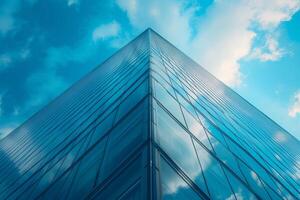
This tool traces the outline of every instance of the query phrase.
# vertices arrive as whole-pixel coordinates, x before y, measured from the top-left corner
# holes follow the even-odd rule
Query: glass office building
[[[0,142],[0,199],[117,199],[121,200],[162,199],[167,200],[222,199],[300,199],[300,145],[299,141],[257,109],[152,30],[148,29],[143,33],[95,69],[15,130]]]

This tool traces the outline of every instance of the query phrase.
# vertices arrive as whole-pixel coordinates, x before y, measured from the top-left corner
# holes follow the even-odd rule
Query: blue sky
[[[300,0],[294,0],[263,0],[250,1],[222,0],[159,1],[123,0],[112,1],[85,0],[1,0],[0,5],[0,135],[4,136],[19,125],[80,78],[145,29],[151,27],[194,59],[212,73],[298,138],[300,137]]]

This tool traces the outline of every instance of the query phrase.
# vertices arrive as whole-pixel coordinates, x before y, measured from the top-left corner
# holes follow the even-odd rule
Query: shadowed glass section
[[[111,191],[113,186],[120,189],[113,194],[118,195],[120,199],[127,199],[131,196],[136,199],[144,199],[147,195],[147,170],[146,166],[149,160],[144,157],[148,148],[147,141],[149,132],[149,45],[148,32],[145,32],[115,54],[52,102],[0,142],[0,199],[83,199],[87,197],[94,198],[103,194],[98,191]],[[140,161],[133,161],[133,157],[139,157]],[[117,186],[122,178],[122,187]],[[131,180],[127,177],[135,177],[137,179]]]

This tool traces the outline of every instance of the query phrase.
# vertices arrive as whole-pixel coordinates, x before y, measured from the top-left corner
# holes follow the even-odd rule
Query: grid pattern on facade
[[[300,199],[300,143],[295,138],[222,83],[152,30],[148,29],[31,118],[0,142],[0,199],[162,199]]]
[[[155,141],[158,152],[162,152],[162,166],[169,162],[176,171],[180,171],[181,179],[186,179],[185,183],[174,184],[169,176],[170,185],[166,184],[163,192],[167,197],[174,195],[174,187],[187,193],[186,199],[191,199],[191,194],[187,190],[205,194],[207,198],[218,199],[254,199],[258,198],[267,199],[295,199],[300,198],[300,187],[299,176],[299,146],[299,142],[283,129],[227,87],[205,71],[190,59],[158,35],[152,34],[151,65],[153,83],[154,109],[157,118],[152,122],[156,128]],[[278,134],[285,138],[284,142],[278,139]],[[190,185],[193,189],[187,189]],[[182,194],[178,194],[182,200]]]
[[[110,190],[112,200],[118,197],[126,199],[130,195],[136,195],[139,200],[142,196],[141,191],[146,190],[146,178],[145,167],[148,161],[145,157],[147,147],[149,102],[149,52],[147,35],[142,35],[136,39],[96,69],[12,133],[8,137],[1,141],[0,152],[0,199],[32,199],[36,198],[63,199],[79,199],[97,192],[98,190],[104,193]],[[132,173],[132,180],[123,179],[123,188],[119,186],[119,191],[112,192],[112,188],[105,186],[109,183],[113,184],[118,173]],[[127,197],[121,197],[123,192],[128,190],[133,184],[136,189],[126,195]],[[131,168],[140,168],[133,173]],[[135,159],[131,156],[135,154]]]

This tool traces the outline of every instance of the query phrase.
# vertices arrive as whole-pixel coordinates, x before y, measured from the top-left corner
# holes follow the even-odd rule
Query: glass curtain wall
[[[104,62],[15,130],[0,142],[0,199],[130,199],[134,200],[147,199],[181,200],[200,199],[300,199],[300,146],[299,141],[228,87],[151,29],[148,29]]]

